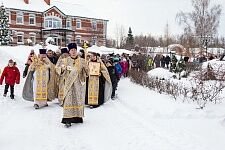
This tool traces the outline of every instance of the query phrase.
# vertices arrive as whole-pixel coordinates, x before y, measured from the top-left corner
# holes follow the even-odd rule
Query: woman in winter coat
[[[4,78],[5,80],[5,86],[4,95],[2,96],[6,97],[8,90],[9,86],[10,88],[10,95],[11,99],[14,99],[14,87],[15,83],[18,84],[20,83],[20,73],[18,69],[14,64],[14,61],[11,59],[10,59],[7,67],[5,67],[0,79],[0,85],[2,85]]]
[[[127,74],[129,67],[129,65],[126,59],[127,58],[123,58],[123,59],[120,63],[120,64],[122,68],[122,74],[125,78],[126,73]]]
[[[154,61],[156,68],[159,68],[160,66],[160,62],[161,58],[159,54],[156,54],[155,59],[154,57]]]

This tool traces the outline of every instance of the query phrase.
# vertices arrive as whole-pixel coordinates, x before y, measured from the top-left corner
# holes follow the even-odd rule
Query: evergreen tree
[[[171,72],[178,74],[178,79],[181,79],[181,72],[184,71],[186,72],[184,73],[186,74],[182,75],[182,77],[186,77],[187,76],[186,69],[186,65],[184,59],[183,60],[182,55],[179,61],[177,59],[174,53],[172,56],[172,59],[170,69]],[[175,76],[174,76],[175,78],[177,77]]]
[[[10,41],[10,36],[9,27],[9,23],[8,25],[9,20],[6,14],[6,11],[3,4],[2,4],[0,8],[0,45],[8,45]]]
[[[126,49],[127,47],[130,51],[133,47],[134,49],[134,38],[132,32],[131,27],[129,27],[128,36],[126,42]]]

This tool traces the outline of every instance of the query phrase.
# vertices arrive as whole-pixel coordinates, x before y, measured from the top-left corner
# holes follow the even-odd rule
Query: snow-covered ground
[[[84,123],[75,125],[68,129],[60,123],[62,115],[62,108],[58,106],[57,101],[49,103],[49,107],[35,111],[32,103],[23,100],[21,96],[24,79],[22,79],[20,85],[15,86],[16,99],[14,100],[0,96],[0,150],[84,150],[176,150],[224,150],[225,146],[225,104],[220,104],[216,105],[210,104],[202,110],[196,109],[196,104],[192,103],[182,103],[174,100],[170,97],[166,95],[162,95],[143,87],[134,84],[128,79],[121,79],[117,93],[119,98],[114,101],[110,101],[96,109],[85,108],[85,114]],[[19,69],[22,73],[24,63],[31,48],[22,46],[17,47],[18,51],[15,51],[10,48],[0,47],[0,66],[2,70],[9,58],[13,58],[17,61]],[[3,93],[4,86],[0,86],[0,93]]]

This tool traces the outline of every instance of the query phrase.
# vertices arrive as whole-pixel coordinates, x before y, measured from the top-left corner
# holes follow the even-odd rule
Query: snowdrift
[[[176,74],[169,72],[169,70],[168,69],[160,68],[157,68],[153,69],[148,72],[148,76],[151,77],[161,79],[170,79]]]

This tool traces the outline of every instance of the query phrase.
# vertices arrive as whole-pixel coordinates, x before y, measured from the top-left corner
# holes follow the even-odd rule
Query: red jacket
[[[20,73],[17,67],[13,66],[13,67],[6,66],[8,67],[5,67],[0,79],[0,84],[1,86],[5,77],[5,83],[11,85],[15,85],[15,83],[18,84],[20,83]]]

